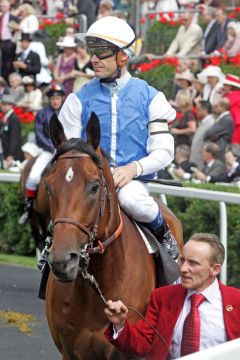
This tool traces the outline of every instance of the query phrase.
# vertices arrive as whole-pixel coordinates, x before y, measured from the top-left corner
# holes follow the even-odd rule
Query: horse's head
[[[63,281],[71,281],[75,279],[79,270],[79,264],[81,260],[81,255],[86,249],[91,248],[96,240],[104,240],[109,230],[110,210],[110,193],[115,197],[114,187],[110,170],[102,153],[99,148],[100,136],[100,128],[98,118],[93,112],[87,126],[87,142],[74,138],[67,140],[62,126],[55,114],[50,121],[50,132],[52,141],[57,150],[52,161],[52,166],[45,178],[46,189],[49,195],[50,201],[50,210],[54,228],[52,245],[49,251],[48,261],[53,273],[58,280]]]

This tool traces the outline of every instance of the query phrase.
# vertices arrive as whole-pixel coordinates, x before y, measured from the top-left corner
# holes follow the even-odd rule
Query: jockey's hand
[[[108,308],[105,308],[104,310],[105,314],[109,320],[110,321],[112,322],[116,330],[117,331],[124,327],[124,324],[127,317],[128,312],[128,308],[119,300],[114,302],[110,300],[108,302]]]
[[[130,182],[137,174],[137,169],[135,163],[131,163],[129,164],[124,166],[118,167],[114,169],[113,176],[115,187],[121,188]]]

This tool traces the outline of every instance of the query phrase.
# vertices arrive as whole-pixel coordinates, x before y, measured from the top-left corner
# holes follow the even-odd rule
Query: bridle
[[[59,218],[54,220],[53,224],[53,228],[58,224],[65,223],[70,224],[76,227],[83,232],[88,236],[88,240],[85,251],[89,254],[101,253],[102,254],[104,253],[106,246],[107,246],[120,236],[123,228],[123,224],[121,215],[119,207],[119,217],[120,221],[118,227],[111,236],[102,242],[98,239],[98,246],[94,247],[93,244],[95,240],[97,240],[98,231],[99,223],[100,219],[103,214],[105,206],[107,199],[108,205],[109,213],[111,213],[111,209],[110,205],[111,195],[106,183],[104,171],[103,167],[100,164],[99,167],[101,171],[100,192],[101,192],[100,205],[94,224],[91,230],[89,228],[82,224],[69,218]],[[56,161],[64,159],[77,159],[81,158],[93,160],[91,156],[87,154],[79,153],[81,154],[74,154],[70,155],[68,154],[59,156]]]

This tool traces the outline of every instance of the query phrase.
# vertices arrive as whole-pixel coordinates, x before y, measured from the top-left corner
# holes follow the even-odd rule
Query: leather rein
[[[53,227],[58,224],[65,223],[70,224],[76,227],[81,231],[85,233],[88,237],[87,249],[87,253],[92,254],[100,253],[103,254],[106,247],[119,237],[121,233],[123,228],[123,224],[119,206],[118,207],[120,222],[117,229],[115,231],[111,236],[102,242],[99,240],[97,240],[98,226],[99,222],[104,210],[106,201],[106,198],[109,204],[109,210],[110,208],[110,203],[111,195],[107,186],[104,174],[104,169],[100,166],[99,167],[102,173],[100,185],[101,187],[101,194],[100,205],[99,210],[96,217],[95,223],[92,230],[80,223],[69,218],[63,218],[55,219],[53,223]],[[90,155],[86,154],[74,154],[70,155],[62,155],[57,158],[56,161],[64,159],[77,159],[81,158],[93,160]],[[98,242],[98,246],[94,247],[93,243],[96,239]]]

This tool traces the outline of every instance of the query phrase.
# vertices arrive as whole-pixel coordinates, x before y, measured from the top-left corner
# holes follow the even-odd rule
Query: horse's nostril
[[[74,262],[73,263],[78,261],[78,257],[79,257],[77,253],[70,253],[70,262]]]

